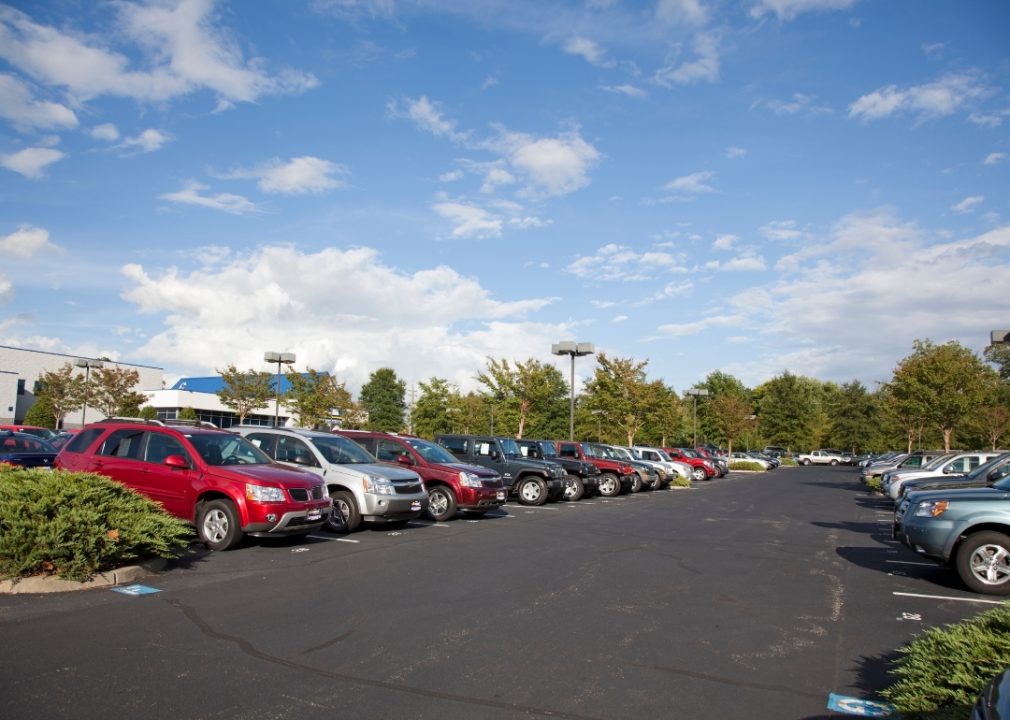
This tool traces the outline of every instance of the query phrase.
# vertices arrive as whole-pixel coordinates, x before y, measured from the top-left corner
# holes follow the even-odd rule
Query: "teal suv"
[[[976,592],[993,595],[1010,595],[1010,476],[987,487],[911,492],[901,503],[895,513],[894,537],[915,552],[940,564],[955,568],[965,584]]]

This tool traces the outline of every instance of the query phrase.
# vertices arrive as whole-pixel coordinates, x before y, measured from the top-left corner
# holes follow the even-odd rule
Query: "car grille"
[[[324,490],[323,486],[315,486],[311,489],[312,499],[317,500],[323,499]]]
[[[309,494],[307,489],[301,488],[295,488],[287,490],[292,500],[298,502],[304,502],[308,501]]]
[[[290,519],[285,527],[302,526],[306,525],[306,516],[298,516]]]
[[[499,489],[505,486],[500,478],[496,478],[492,479],[486,479],[482,480],[483,487],[490,488]]]
[[[394,485],[395,491],[398,494],[414,494],[421,491],[421,483],[409,483],[405,484],[398,484]]]

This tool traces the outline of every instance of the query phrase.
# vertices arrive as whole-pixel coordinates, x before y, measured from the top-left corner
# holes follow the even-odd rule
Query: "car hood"
[[[911,479],[908,484],[916,486],[919,492],[949,489],[984,488],[990,487],[984,479],[970,479],[963,477],[949,477],[951,478],[931,479]]]
[[[304,470],[279,464],[268,465],[224,466],[211,466],[209,470],[210,474],[224,478],[244,482],[267,483],[287,488],[309,488],[323,484],[320,476]]]
[[[989,487],[966,487],[960,489],[956,488],[927,491],[923,490],[910,493],[906,498],[912,503],[922,502],[926,500],[952,499],[971,500],[998,500],[1010,497],[1010,492]]]
[[[468,472],[482,478],[489,478],[498,477],[497,473],[486,468],[478,466],[461,463],[446,463],[439,466],[458,471]]]
[[[395,465],[363,463],[351,463],[347,464],[330,464],[327,469],[353,474],[372,474],[393,481],[419,480],[420,476],[415,471],[401,468]]]

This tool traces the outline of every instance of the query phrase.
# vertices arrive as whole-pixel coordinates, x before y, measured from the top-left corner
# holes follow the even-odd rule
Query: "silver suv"
[[[416,472],[378,463],[374,457],[349,438],[325,432],[292,428],[270,428],[258,426],[241,426],[232,429],[279,463],[291,465],[313,472],[323,477],[327,490],[333,502],[334,510],[330,513],[325,527],[332,532],[354,532],[364,520],[379,522],[404,522],[418,517],[427,508],[428,496],[420,477]]]

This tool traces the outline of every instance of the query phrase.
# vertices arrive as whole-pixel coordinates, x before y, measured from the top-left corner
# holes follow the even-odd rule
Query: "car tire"
[[[613,497],[618,495],[621,491],[621,481],[617,476],[609,473],[605,473],[600,476],[598,490],[601,496],[606,497]]]
[[[812,463],[811,462],[809,459],[804,459],[801,464],[808,466]]]
[[[1010,595],[1010,538],[1001,533],[990,531],[982,531],[968,536],[961,544],[957,552],[956,567],[961,578],[970,589],[981,594],[994,595]]]
[[[645,484],[641,476],[637,473],[635,473],[632,485],[630,489],[630,493],[636,493],[640,492]]]
[[[243,536],[237,512],[233,503],[229,500],[219,499],[205,503],[201,506],[197,523],[198,532],[201,540],[210,551],[224,551],[233,548],[239,544]]]
[[[831,460],[830,465],[832,466],[836,466],[839,464],[837,460]]]
[[[692,469],[691,479],[698,481],[707,480],[709,476],[705,468],[700,466],[697,466]]]
[[[528,477],[520,480],[517,493],[520,504],[528,506],[540,506],[546,503],[548,495],[546,485],[543,481],[535,477]]]
[[[581,499],[585,493],[585,487],[581,479],[578,476],[570,475],[565,476],[565,489],[564,496],[567,501],[577,501]]]
[[[436,522],[442,522],[454,519],[457,508],[457,503],[454,492],[448,486],[437,485],[430,488],[428,494],[428,506],[426,511],[429,517]]]
[[[327,522],[326,527],[333,532],[344,532],[348,533],[356,531],[361,526],[361,515],[353,494],[347,491],[338,491],[331,494],[333,505],[331,515],[335,514],[343,519],[342,527],[337,523]]]

